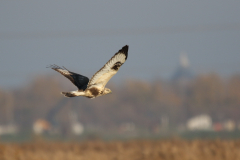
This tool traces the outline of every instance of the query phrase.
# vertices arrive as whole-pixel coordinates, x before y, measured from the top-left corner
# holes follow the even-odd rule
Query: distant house
[[[16,134],[18,131],[18,129],[16,125],[12,124],[7,124],[9,125],[0,125],[0,135],[1,135]]]
[[[206,115],[200,115],[195,117],[194,117],[188,120],[186,125],[188,130],[192,131],[201,130],[212,130],[212,120],[210,116]]]
[[[35,134],[39,134],[38,135],[50,130],[51,126],[49,122],[43,119],[38,119],[38,120],[34,122],[33,126],[33,130]]]
[[[234,121],[232,120],[226,120],[223,124],[224,129],[227,131],[234,131],[236,129],[236,125]]]

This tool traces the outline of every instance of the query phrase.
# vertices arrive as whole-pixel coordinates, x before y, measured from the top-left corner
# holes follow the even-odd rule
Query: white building
[[[187,129],[192,131],[199,130],[211,130],[212,128],[212,120],[210,116],[206,115],[199,115],[197,116],[192,118],[188,120],[187,125]]]
[[[15,134],[18,132],[18,129],[16,125],[12,124],[7,124],[9,125],[0,125],[0,135]]]

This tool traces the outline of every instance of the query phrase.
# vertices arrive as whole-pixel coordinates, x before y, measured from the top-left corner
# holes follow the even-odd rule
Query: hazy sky
[[[223,76],[229,76],[236,73],[240,73],[240,1],[234,0],[203,0],[199,1],[185,0],[168,0],[142,1],[138,0],[132,1],[79,1],[52,0],[30,1],[13,0],[9,1],[0,1],[0,88],[25,84],[36,75],[53,74],[59,74],[45,67],[52,64],[62,65],[71,70],[90,77],[99,69],[123,46],[129,44],[129,56],[127,61],[122,67],[117,75],[113,77],[112,81],[122,80],[127,78],[131,78],[145,80],[151,80],[157,77],[168,79],[178,66],[179,53],[186,52],[189,58],[192,71],[197,74],[202,73],[215,72]]]

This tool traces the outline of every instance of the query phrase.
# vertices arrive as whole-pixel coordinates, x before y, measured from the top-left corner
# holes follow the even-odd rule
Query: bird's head
[[[109,88],[105,88],[103,94],[105,94],[103,95],[108,94],[112,92]]]

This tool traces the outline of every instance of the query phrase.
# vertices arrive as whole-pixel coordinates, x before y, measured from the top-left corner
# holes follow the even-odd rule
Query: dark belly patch
[[[89,90],[93,96],[96,96],[94,97],[98,96],[100,91],[98,90],[100,89],[94,88],[90,88]]]
[[[118,70],[122,64],[122,63],[118,61],[118,63],[117,61],[111,69],[118,71]]]

